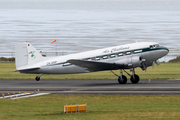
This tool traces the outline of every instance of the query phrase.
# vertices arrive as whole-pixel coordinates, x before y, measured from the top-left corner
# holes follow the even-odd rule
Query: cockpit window
[[[156,47],[159,47],[159,44],[156,44]]]
[[[159,44],[154,44],[156,45],[150,45],[150,49],[158,48],[159,46]]]

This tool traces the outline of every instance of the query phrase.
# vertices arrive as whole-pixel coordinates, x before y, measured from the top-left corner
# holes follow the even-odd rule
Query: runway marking
[[[12,99],[16,99],[25,98],[38,96],[42,95],[51,94],[49,93],[39,93],[35,94],[25,93],[27,94],[23,94],[19,95],[21,94],[15,95],[5,96],[4,99],[8,98]],[[3,97],[0,97],[0,99],[3,99]]]
[[[67,94],[65,93],[72,94],[180,94],[180,91],[59,91],[55,93],[58,94]]]
[[[1,94],[5,93],[6,97],[8,92],[9,93],[15,92],[16,94],[23,91],[37,90],[37,89],[41,90],[41,92],[33,93],[32,94],[42,93],[59,94],[143,94],[141,95],[148,94],[146,95],[155,94],[153,95],[160,94],[172,94],[170,95],[176,94],[180,95],[180,79],[175,79],[177,80],[151,80],[150,84],[148,80],[143,80],[138,84],[132,84],[129,82],[125,85],[117,83],[117,80],[41,80],[43,81],[37,83],[36,81],[28,80],[0,80],[0,97],[2,98]],[[22,95],[25,96],[29,96],[27,95]],[[25,93],[28,94],[28,93],[29,92]]]

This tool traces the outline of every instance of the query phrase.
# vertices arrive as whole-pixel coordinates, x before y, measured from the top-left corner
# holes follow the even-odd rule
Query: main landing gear
[[[138,83],[140,79],[138,75],[136,75],[134,69],[130,70],[132,71],[132,75],[131,75],[124,70],[124,72],[126,72],[130,77],[130,79],[133,84],[137,84]],[[112,71],[111,72],[118,77],[118,80],[119,84],[126,84],[127,82],[127,77],[123,75],[123,73],[121,69],[120,71],[120,76],[119,76]]]
[[[39,81],[41,76],[44,75],[42,73],[34,79],[36,79],[36,81]]]

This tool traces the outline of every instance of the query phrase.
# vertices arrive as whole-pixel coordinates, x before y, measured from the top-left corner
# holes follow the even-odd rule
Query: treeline
[[[177,56],[176,58],[169,61],[168,63],[180,63],[180,56]]]
[[[15,62],[15,58],[14,57],[10,58],[0,57],[0,62]]]

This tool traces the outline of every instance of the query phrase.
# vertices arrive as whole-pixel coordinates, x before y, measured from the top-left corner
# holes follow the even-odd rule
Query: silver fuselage
[[[85,68],[70,64],[66,62],[67,60],[76,58],[78,59],[92,61],[111,63],[119,64],[123,64],[128,65],[123,68],[124,69],[128,69],[140,67],[142,66],[136,62],[136,64],[135,65],[132,61],[132,58],[140,57],[140,58],[145,60],[146,67],[152,66],[153,62],[159,59],[168,54],[169,50],[165,47],[159,46],[155,48],[150,48],[150,47],[146,45],[145,47],[135,48],[130,49],[126,49],[118,51],[108,52],[108,48],[103,54],[96,55],[98,54],[94,55],[93,56],[92,52],[88,52],[80,53],[73,55],[62,56],[56,57],[50,59],[45,61],[46,63],[39,68],[41,69],[22,70],[21,73],[44,74],[68,74],[83,73],[92,72]],[[59,62],[58,59],[63,59],[63,61]]]

